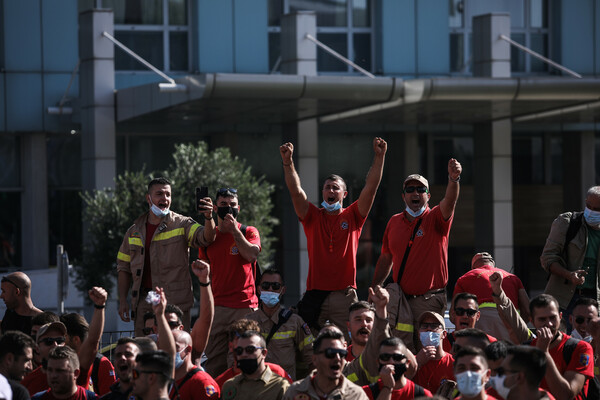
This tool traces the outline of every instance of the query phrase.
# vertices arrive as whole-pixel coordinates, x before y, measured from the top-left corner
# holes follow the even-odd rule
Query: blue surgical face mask
[[[600,212],[596,211],[594,211],[586,207],[584,211],[584,217],[587,224],[591,226],[596,228],[600,226]]]
[[[161,209],[152,203],[152,201],[150,201],[151,203],[151,208],[150,208],[153,214],[158,217],[164,217],[168,215],[170,211],[168,208],[164,210]]]
[[[507,399],[510,392],[512,388],[506,387],[504,384],[507,374],[500,376],[490,376],[490,379],[491,385],[495,390],[502,398]]]
[[[420,332],[420,340],[422,344],[424,347],[429,346],[438,347],[440,343],[441,335],[441,333],[437,332],[427,331],[425,332]]]
[[[279,302],[279,293],[267,291],[261,291],[260,298],[261,301],[268,307],[272,307],[276,306]]]
[[[325,201],[324,200],[321,204],[326,211],[331,212],[338,210],[341,208],[341,204],[342,203],[338,202],[334,204],[330,204]]]
[[[180,352],[176,352],[175,355],[175,367],[176,369],[180,367],[183,363],[184,361],[180,354]]]
[[[482,376],[478,372],[470,371],[466,371],[456,375],[457,385],[458,389],[462,395],[469,397],[473,397],[480,393],[483,389]]]
[[[421,208],[417,211],[416,212],[411,209],[407,206],[406,207],[406,212],[413,217],[416,218],[420,216],[426,210],[427,204],[424,204],[422,208]]]

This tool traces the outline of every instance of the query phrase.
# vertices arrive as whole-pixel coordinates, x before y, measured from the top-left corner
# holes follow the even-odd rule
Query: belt
[[[583,288],[576,288],[575,291],[575,293],[581,296],[585,297],[596,298],[596,291],[595,289]]]
[[[422,297],[423,296],[436,294],[445,292],[445,288],[440,289],[426,292],[425,294],[417,295],[413,295],[405,294],[405,297],[408,299],[414,299],[418,297]]]

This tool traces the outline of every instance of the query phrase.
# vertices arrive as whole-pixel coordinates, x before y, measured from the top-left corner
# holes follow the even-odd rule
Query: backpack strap
[[[101,355],[103,354],[97,353],[94,360],[91,374],[91,378],[94,391],[94,392],[99,393],[99,369],[100,363],[103,357],[105,356]]]
[[[563,349],[563,353],[562,351],[564,362],[565,360],[565,362],[567,366],[570,362],[575,349],[579,341],[579,340],[572,337],[570,337],[565,343]]]
[[[268,344],[274,335],[281,326],[290,318],[293,313],[290,309],[284,309],[282,308],[279,313],[279,317],[278,322],[277,324],[274,324],[265,340],[267,344],[268,346]]]
[[[378,381],[368,385],[368,386],[372,393],[372,395],[373,399],[377,399],[380,393],[379,381]]]
[[[396,281],[399,286],[401,284],[400,283],[410,251],[412,247],[414,239],[417,233],[419,228],[422,221],[421,217],[416,223],[411,236],[407,245],[399,270]]]
[[[574,238],[577,234],[582,225],[583,221],[583,212],[573,212],[570,217],[569,224],[565,237],[565,241],[563,245],[563,253],[566,262],[566,256],[568,245]]]
[[[423,387],[415,383],[414,386],[414,398],[425,396],[426,396],[425,391]]]

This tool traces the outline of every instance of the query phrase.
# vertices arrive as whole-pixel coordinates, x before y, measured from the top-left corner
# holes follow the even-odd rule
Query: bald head
[[[180,346],[177,346],[179,351],[183,348],[185,347],[192,346],[192,340],[191,335],[187,332],[182,330],[176,329],[178,330],[172,330],[175,342]]]
[[[15,286],[28,295],[29,295],[31,288],[31,281],[29,277],[25,273],[17,271],[9,274],[4,277],[15,285]]]

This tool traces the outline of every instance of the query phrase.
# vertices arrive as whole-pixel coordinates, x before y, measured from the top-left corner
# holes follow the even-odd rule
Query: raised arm
[[[382,177],[386,151],[387,151],[387,145],[386,141],[379,137],[374,137],[373,142],[374,158],[366,179],[365,185],[358,199],[358,209],[362,217],[367,217],[375,198],[376,193]]]
[[[81,371],[88,371],[95,358],[100,341],[103,332],[105,319],[105,306],[107,298],[107,291],[100,287],[94,287],[88,291],[89,297],[94,305],[94,312],[89,327],[89,331],[87,337],[82,343],[78,353],[78,357],[80,362]]]
[[[212,199],[209,197],[205,197],[200,199],[198,205],[197,203],[198,212],[204,214],[205,219],[205,223],[203,231],[203,238],[207,245],[211,243],[215,240],[216,236],[215,223],[212,213],[213,209]]]
[[[497,306],[497,311],[501,319],[508,330],[512,341],[518,344],[526,341],[530,339],[531,333],[528,328],[527,324],[519,314],[511,300],[506,295],[502,288],[503,275],[499,272],[494,272],[489,278],[492,291],[492,298]]]
[[[194,325],[191,332],[193,346],[194,350],[200,354],[205,350],[207,344],[214,315],[214,300],[210,283],[210,265],[206,262],[199,260],[192,262],[192,272],[198,277],[200,284],[200,307],[199,316]]]
[[[448,183],[445,195],[439,204],[442,215],[445,220],[448,220],[453,215],[459,194],[459,186],[460,176],[462,172],[462,165],[455,159],[453,158],[448,161]]]
[[[293,161],[293,154],[294,148],[293,144],[288,142],[280,146],[280,152],[282,159],[285,181],[289,191],[297,216],[302,219],[306,216],[309,208],[309,202],[306,194],[301,186],[300,179],[295,169]]]
[[[168,353],[173,360],[174,360],[176,349],[175,341],[169,325],[165,315],[165,309],[167,301],[163,288],[156,287],[155,290],[160,296],[160,300],[158,304],[152,306],[156,319],[158,330],[158,348]],[[174,377],[174,368],[171,374],[171,378]]]

